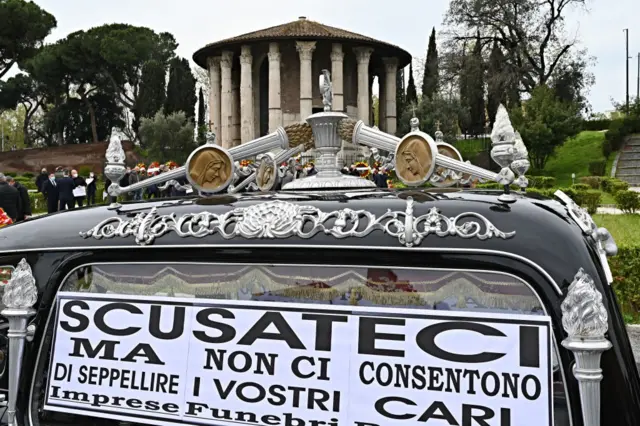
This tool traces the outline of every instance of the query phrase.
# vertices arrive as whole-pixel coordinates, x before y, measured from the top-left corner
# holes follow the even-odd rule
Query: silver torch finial
[[[605,337],[608,327],[608,315],[602,300],[602,295],[596,286],[592,278],[581,268],[570,285],[565,299],[561,305],[563,327],[568,336],[561,344],[575,355],[575,365],[572,371],[578,382],[582,409],[583,422],[584,426],[600,426],[600,407],[601,403],[600,384],[603,377],[600,365],[602,353],[613,346]]]
[[[515,197],[510,193],[510,186],[516,177],[509,167],[514,159],[515,155],[515,133],[508,115],[506,108],[501,104],[498,108],[491,136],[492,143],[491,158],[502,168],[499,174],[498,183],[504,186],[504,193],[497,198],[500,202],[511,203],[516,201]]]

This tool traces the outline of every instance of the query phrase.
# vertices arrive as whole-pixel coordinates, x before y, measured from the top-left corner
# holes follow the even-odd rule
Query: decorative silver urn
[[[510,166],[511,168],[518,176],[515,182],[520,187],[522,192],[525,192],[528,185],[528,180],[525,175],[531,165],[528,159],[528,151],[520,134],[516,130],[515,134],[515,138],[514,151],[515,149],[514,160]]]
[[[122,192],[119,184],[126,172],[125,162],[126,156],[120,140],[110,140],[106,153],[106,163],[104,173],[106,177],[110,180],[111,184],[108,189],[109,195],[115,198]],[[121,206],[114,200],[108,208],[118,208]]]

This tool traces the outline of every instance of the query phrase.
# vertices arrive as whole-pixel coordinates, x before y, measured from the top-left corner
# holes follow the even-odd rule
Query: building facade
[[[333,110],[343,112],[368,124],[373,122],[372,85],[377,77],[379,90],[379,128],[393,134],[396,130],[396,77],[398,69],[409,64],[411,57],[406,51],[395,46],[364,36],[329,26],[301,17],[296,21],[209,44],[196,52],[192,58],[198,65],[208,70],[211,85],[209,97],[209,118],[214,131],[223,147],[229,148],[274,131],[278,127],[302,121],[310,115],[323,109],[319,83],[323,68],[330,71],[333,85]]]

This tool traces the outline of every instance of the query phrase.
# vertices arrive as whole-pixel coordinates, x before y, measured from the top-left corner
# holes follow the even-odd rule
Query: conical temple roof
[[[232,50],[243,44],[251,44],[255,42],[266,42],[291,39],[300,40],[330,40],[338,42],[350,42],[355,45],[370,46],[384,55],[398,58],[400,68],[405,66],[411,61],[411,55],[404,50],[394,45],[366,36],[310,20],[300,16],[298,20],[229,38],[209,44],[195,52],[193,59],[199,66],[206,67],[206,57],[219,55],[222,50]]]

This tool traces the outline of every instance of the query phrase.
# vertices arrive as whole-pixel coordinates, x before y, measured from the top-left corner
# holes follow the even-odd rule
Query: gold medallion
[[[412,132],[405,136],[397,146],[395,155],[396,161],[396,174],[401,181],[407,185],[412,186],[417,186],[421,185],[431,177],[435,167],[435,157],[437,149],[435,144],[428,135],[422,132]]]
[[[203,145],[192,152],[187,161],[186,168],[186,176],[192,186],[202,192],[211,193],[219,192],[225,189],[231,183],[233,176],[233,161],[228,151],[221,147],[216,145]]]
[[[272,191],[276,184],[278,175],[277,174],[277,164],[275,163],[275,159],[273,155],[269,153],[265,153],[260,160],[260,164],[257,170],[256,179],[256,183],[259,189],[264,192]]]

